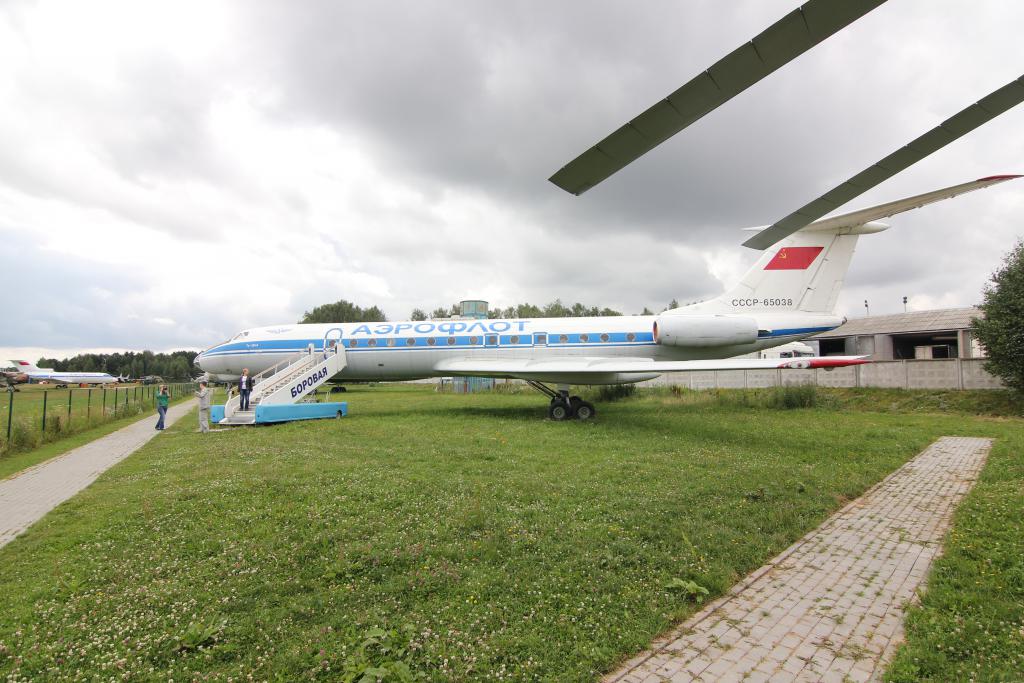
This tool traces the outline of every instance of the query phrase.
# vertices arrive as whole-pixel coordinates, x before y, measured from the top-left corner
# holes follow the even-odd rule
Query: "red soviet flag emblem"
[[[765,267],[765,270],[802,270],[808,268],[818,255],[824,248],[820,246],[815,246],[811,247],[785,247],[779,250],[776,254],[768,263]]]

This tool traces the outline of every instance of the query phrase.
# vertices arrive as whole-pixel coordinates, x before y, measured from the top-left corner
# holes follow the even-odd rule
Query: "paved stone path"
[[[954,509],[973,484],[984,463],[991,444],[988,439],[943,437],[816,529],[676,629],[655,641],[652,648],[604,679],[606,683],[651,683],[663,681],[836,681],[866,681],[880,678],[897,645],[903,640],[903,608],[925,580],[933,559],[938,555]]]
[[[55,507],[88,486],[104,471],[129,455],[160,433],[154,427],[157,417],[153,414],[114,432],[0,481],[0,547],[6,544]],[[195,400],[189,400],[170,407],[164,423],[169,426],[196,406]]]

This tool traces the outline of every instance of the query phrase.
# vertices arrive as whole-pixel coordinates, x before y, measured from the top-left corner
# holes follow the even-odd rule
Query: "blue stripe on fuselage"
[[[786,336],[801,335],[808,335],[837,329],[833,326],[827,326],[825,327],[801,328],[780,329],[768,330],[759,332],[758,338],[762,339]]]
[[[484,349],[507,348],[562,348],[654,345],[653,334],[649,332],[626,332],[596,333],[548,334],[548,344],[534,344],[533,334],[511,335],[499,335],[499,345],[485,345],[487,335],[468,335],[425,337],[392,337],[348,338],[343,340],[347,352],[418,350],[436,350],[456,348],[477,348]],[[224,355],[235,355],[289,352],[297,353],[306,350],[311,343],[316,351],[323,351],[323,339],[257,340],[225,344],[203,352],[201,356],[210,357]],[[582,336],[587,336],[587,341],[583,341]],[[433,344],[428,343],[430,339],[435,340]]]
[[[598,348],[648,346],[655,345],[652,332],[589,332],[585,333],[548,333],[546,344],[534,344],[534,333],[524,333],[520,335],[501,334],[497,345],[487,344],[487,337],[496,335],[415,336],[411,337],[373,336],[366,338],[349,337],[343,340],[346,352],[393,351],[419,351],[474,348],[488,350],[504,348],[509,349],[538,348]],[[296,353],[304,351],[311,345],[318,351],[323,351],[324,342],[322,338],[310,339],[290,339],[258,340],[228,343],[205,351],[200,356],[210,357],[226,355],[245,355],[275,353]],[[758,335],[758,339],[766,339],[793,336],[805,336],[835,329],[834,325],[821,327],[791,328],[767,330]],[[434,340],[434,344],[429,343],[430,338]]]

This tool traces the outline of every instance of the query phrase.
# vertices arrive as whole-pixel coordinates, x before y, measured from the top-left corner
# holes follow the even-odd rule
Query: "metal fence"
[[[40,389],[34,385],[22,385],[26,389],[21,391],[7,390],[7,403],[0,411],[0,453],[37,446],[109,421],[155,408],[159,384],[122,387],[97,388]],[[191,396],[195,386],[190,383],[168,383],[168,391],[172,402]]]

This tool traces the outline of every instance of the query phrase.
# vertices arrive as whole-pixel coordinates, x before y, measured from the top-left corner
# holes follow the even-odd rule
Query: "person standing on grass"
[[[199,409],[198,413],[199,425],[199,431],[205,433],[209,431],[209,418],[211,402],[211,390],[207,388],[207,383],[203,380],[199,385],[199,390],[195,392],[195,396],[199,399]]]
[[[244,368],[238,383],[238,387],[240,395],[240,410],[245,411],[249,410],[249,404],[250,394],[253,387],[253,382],[249,374],[248,368]]]
[[[158,430],[165,430],[165,419],[168,408],[169,398],[168,388],[166,384],[160,386],[157,394],[156,395],[156,403],[158,415],[158,421],[155,428]]]

